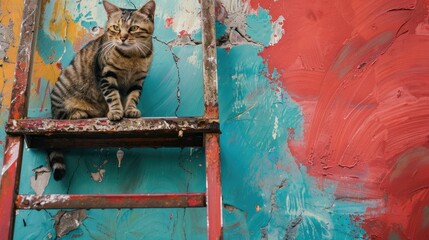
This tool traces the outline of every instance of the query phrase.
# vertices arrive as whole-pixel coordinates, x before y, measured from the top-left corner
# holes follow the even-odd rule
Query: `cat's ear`
[[[121,11],[120,8],[109,2],[105,1],[103,1],[103,4],[106,11],[109,17],[112,13],[119,11]]]
[[[138,10],[140,12],[148,16],[151,21],[155,20],[154,19],[154,16],[156,5],[154,1],[152,0],[151,0],[148,2]]]

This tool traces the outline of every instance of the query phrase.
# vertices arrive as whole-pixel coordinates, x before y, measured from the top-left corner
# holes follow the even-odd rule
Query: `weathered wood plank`
[[[16,209],[63,209],[67,208],[80,209],[93,209],[116,208],[174,208],[205,207],[205,193],[171,193],[167,194],[69,194],[35,195],[18,195],[16,202]]]

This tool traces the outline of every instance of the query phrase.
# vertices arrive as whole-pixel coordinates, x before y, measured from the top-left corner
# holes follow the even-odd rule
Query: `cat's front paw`
[[[124,114],[123,111],[119,110],[111,110],[113,111],[109,111],[107,115],[107,118],[112,121],[118,121],[122,119]]]
[[[80,119],[84,119],[88,118],[88,114],[84,111],[79,110],[75,110],[69,117],[69,119],[74,120]]]
[[[125,113],[125,117],[130,118],[137,118],[141,117],[141,114],[140,110],[139,110],[135,108],[133,109],[134,108],[130,108],[126,110]]]

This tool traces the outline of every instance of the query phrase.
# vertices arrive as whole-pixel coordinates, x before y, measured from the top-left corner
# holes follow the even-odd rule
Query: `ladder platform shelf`
[[[203,48],[202,68],[204,91],[204,116],[195,117],[147,118],[125,119],[115,122],[102,118],[75,120],[63,120],[27,118],[27,113],[33,56],[35,48],[35,41],[41,6],[41,0],[24,0],[23,18],[17,56],[14,81],[8,121],[5,128],[7,134],[5,140],[3,165],[1,173],[0,190],[0,239],[13,239],[15,215],[17,209],[50,209],[69,208],[73,209],[142,208],[184,208],[205,207],[207,215],[207,239],[213,240],[222,239],[222,202],[220,170],[220,152],[219,137],[221,132],[219,125],[216,48],[215,21],[215,0],[201,0],[202,50]],[[47,149],[52,148],[127,147],[199,147],[204,148],[206,165],[206,191],[194,193],[134,194],[54,194],[37,196],[19,193],[20,176],[24,144],[31,148]]]
[[[30,148],[40,148],[44,149],[61,148],[110,147],[125,147],[125,148],[138,147],[203,147],[204,134],[209,133],[220,133],[219,122],[217,119],[213,120],[200,117],[190,117],[186,118],[139,118],[129,119],[125,118],[118,122],[110,121],[106,118],[100,118],[73,120],[37,119],[29,119],[9,120],[6,126],[6,133],[12,135],[21,135],[25,137],[26,144]]]
[[[205,193],[179,193],[175,194],[171,193],[169,194],[63,194],[37,195],[25,194],[27,195],[18,195],[15,204],[17,209],[34,209],[38,210],[45,209],[102,209],[113,208],[117,209],[126,208],[185,208],[206,207],[206,198]]]

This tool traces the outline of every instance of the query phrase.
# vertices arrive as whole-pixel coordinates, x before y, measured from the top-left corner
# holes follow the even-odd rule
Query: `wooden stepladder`
[[[27,119],[28,94],[31,76],[32,54],[34,50],[35,35],[40,7],[40,0],[25,0],[19,45],[9,118],[5,128],[7,133],[0,186],[0,239],[12,239],[15,215],[17,209],[47,209],[70,208],[80,209],[101,208],[174,208],[207,207],[207,228],[208,239],[222,239],[222,204],[220,170],[220,153],[219,138],[220,132],[218,106],[217,73],[215,24],[215,0],[201,0],[203,39],[202,43],[203,55],[204,104],[205,108],[204,115],[200,117],[176,118],[151,118],[125,119],[119,122],[111,122],[105,118],[76,120]],[[24,140],[29,148],[65,148],[88,147],[204,147],[206,160],[206,192],[197,193],[135,194],[86,194],[62,195],[58,194],[37,196],[19,194],[19,184]]]

